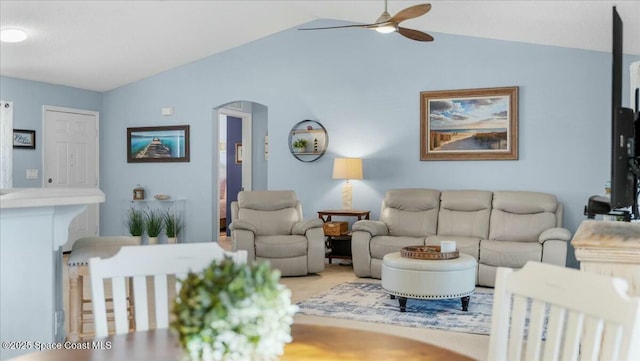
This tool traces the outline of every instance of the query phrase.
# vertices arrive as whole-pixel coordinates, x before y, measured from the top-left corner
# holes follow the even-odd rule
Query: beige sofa
[[[352,245],[353,265],[356,276],[381,278],[382,259],[385,254],[399,251],[403,246],[438,245],[443,240],[455,240],[459,250],[476,258],[478,262],[477,285],[494,287],[496,267],[520,268],[530,260],[565,266],[568,242],[571,238],[571,233],[562,227],[563,208],[554,195],[536,192],[518,191],[487,191],[461,190],[441,191],[429,189],[395,189],[387,192],[382,203],[379,221],[361,220],[353,224]]]

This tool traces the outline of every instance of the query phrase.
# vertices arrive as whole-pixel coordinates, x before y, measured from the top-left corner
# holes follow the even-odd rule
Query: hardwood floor
[[[380,332],[396,335],[437,345],[479,360],[485,360],[488,350],[489,336],[471,334],[448,332],[423,328],[413,328],[381,324],[312,316],[299,314],[295,316],[295,323],[327,325]],[[357,280],[361,282],[379,282],[379,280],[356,277],[351,266],[335,264],[327,264],[324,272],[317,274],[300,277],[288,277],[282,278],[282,283],[292,290],[292,302],[297,302],[325,291],[338,284]],[[63,298],[66,316],[68,314],[68,287],[66,263],[66,257],[64,261],[63,282]],[[231,242],[221,235],[219,242],[224,249],[231,249]],[[88,296],[89,286],[85,285],[85,292]]]

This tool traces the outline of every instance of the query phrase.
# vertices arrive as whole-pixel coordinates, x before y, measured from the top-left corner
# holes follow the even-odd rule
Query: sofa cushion
[[[489,239],[503,241],[530,242],[537,242],[540,234],[546,229],[556,227],[557,223],[557,219],[555,214],[558,204],[554,195],[544,193],[520,191],[500,191],[494,192],[493,203],[493,210],[491,214],[490,223]]]
[[[264,211],[244,208],[240,208],[238,212],[238,219],[242,220],[247,219],[254,225],[258,235],[286,235],[291,234],[292,228],[294,225],[300,221],[299,213],[296,208],[288,208],[271,211]]]
[[[388,253],[399,252],[403,247],[412,246],[423,246],[425,239],[422,237],[407,237],[385,236],[372,237],[370,244],[370,254],[372,258],[381,259]]]
[[[554,195],[540,192],[520,191],[497,191],[493,193],[493,208],[507,211],[511,213],[522,214],[540,213],[544,212],[551,213],[555,213],[557,206],[557,200]]]
[[[269,264],[272,269],[276,269],[280,271],[283,276],[305,276],[309,273],[308,270],[308,260],[306,256],[299,256],[301,257],[285,258],[266,258],[256,257],[256,262],[265,262]]]
[[[286,190],[284,191],[261,191],[239,192],[237,198],[238,203],[240,208],[248,208],[256,210],[269,211],[278,210],[288,208],[295,208],[297,204],[297,199],[294,191]]]
[[[233,213],[234,219],[249,221],[256,228],[256,235],[287,235],[291,234],[293,226],[302,220],[302,216],[300,207],[294,191],[242,191],[238,193],[238,202],[237,218]]]
[[[432,236],[429,236],[426,241],[426,245],[434,245],[439,246],[441,241],[456,241],[456,248],[462,253],[464,253],[474,257],[478,261],[479,257],[480,238],[469,237],[455,236],[445,236],[436,235]]]
[[[257,236],[255,239],[255,243],[256,257],[269,258],[287,258],[303,256],[307,256],[307,237],[300,235],[292,235],[290,236]]]
[[[395,189],[387,192],[383,201],[381,209],[380,220],[388,226],[389,231],[389,235],[396,236],[421,237],[425,237],[436,233],[437,227],[437,220],[439,205],[440,192],[436,190],[424,189]]]
[[[542,245],[537,242],[515,242],[486,240],[482,240],[480,244],[480,263],[492,266],[496,266],[514,268],[518,268],[523,267],[526,262],[531,260],[540,262],[542,258]]]
[[[486,191],[473,191],[462,190],[458,191],[443,191],[441,194],[440,207],[438,221],[437,234],[445,236],[450,235],[484,238],[488,238],[489,228],[489,221],[492,203],[492,192]]]

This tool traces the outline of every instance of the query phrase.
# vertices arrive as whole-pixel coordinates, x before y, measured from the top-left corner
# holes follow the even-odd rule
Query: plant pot
[[[158,237],[148,237],[148,245],[153,245],[158,244]]]
[[[293,148],[294,152],[297,153],[301,153],[305,152],[306,148]]]
[[[142,244],[142,236],[134,236],[130,235],[129,238],[131,238],[133,240],[137,240],[138,245]]]
[[[177,242],[177,237],[167,237],[167,243],[170,244],[176,244]]]

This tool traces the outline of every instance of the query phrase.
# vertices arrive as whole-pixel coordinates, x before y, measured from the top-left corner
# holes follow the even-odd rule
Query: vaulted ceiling
[[[26,1],[0,0],[0,28],[21,27],[30,37],[22,43],[0,43],[0,75],[102,91],[106,91],[149,76],[247,43],[289,28],[293,28],[317,19],[335,19],[358,23],[373,23],[384,10],[384,1],[352,0],[295,0],[275,1],[267,0],[221,1],[158,0],[140,1]],[[431,11],[425,16],[404,22],[404,26],[430,33],[446,33],[609,52],[611,48],[611,9],[615,4],[623,20],[625,33],[624,45],[625,53],[640,55],[640,1],[455,1],[433,0]],[[391,15],[405,8],[425,1],[390,0],[388,6]],[[411,41],[396,34],[381,35],[398,37],[398,41]],[[367,31],[360,28],[339,31]]]

